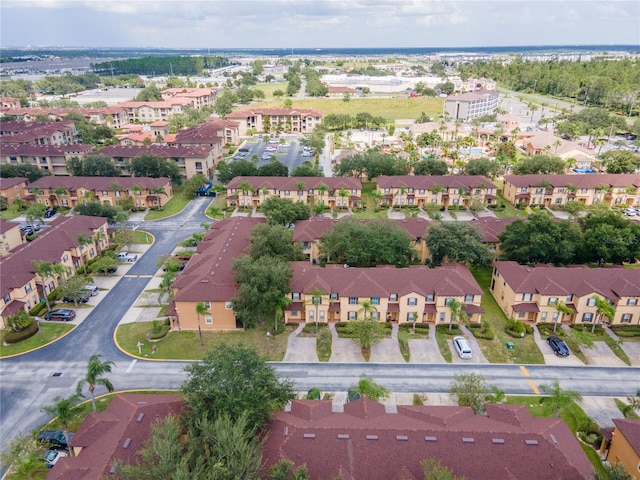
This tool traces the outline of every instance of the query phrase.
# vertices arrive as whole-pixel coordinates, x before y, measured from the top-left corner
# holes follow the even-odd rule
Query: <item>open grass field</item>
[[[279,90],[286,92],[288,85],[288,81],[283,83],[261,83],[257,84],[252,88],[263,91],[265,95],[265,99],[274,99],[273,92]]]
[[[183,210],[189,203],[192,199],[183,194],[177,189],[174,192],[174,196],[164,205],[162,210],[150,210],[145,217],[146,221],[158,220],[173,216]]]
[[[323,115],[334,114],[347,114],[353,116],[361,112],[367,112],[375,116],[380,116],[390,121],[401,119],[414,119],[420,116],[422,112],[431,117],[438,117],[442,115],[443,99],[422,97],[416,98],[368,98],[353,98],[347,102],[338,98],[306,98],[302,99],[292,98],[292,108],[307,109],[315,109],[321,111]],[[280,100],[265,100],[251,103],[251,107],[280,108],[284,107],[284,99]]]

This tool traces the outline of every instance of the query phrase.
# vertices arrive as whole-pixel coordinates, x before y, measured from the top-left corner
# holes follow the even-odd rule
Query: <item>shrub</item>
[[[148,339],[151,340],[157,340],[165,337],[168,333],[170,329],[171,328],[154,320],[154,327],[152,327],[152,331],[148,334]],[[156,330],[155,326],[156,322],[158,324],[158,328]]]
[[[494,340],[494,334],[489,323],[487,321],[483,320],[481,324],[470,324],[470,330],[476,338],[482,338],[488,340]]]
[[[640,337],[640,325],[616,325],[610,327],[618,336],[623,337]]]
[[[413,396],[413,402],[412,402],[414,406],[419,406],[424,405],[424,401],[421,395],[414,393]]]
[[[515,338],[520,338],[522,333],[533,333],[533,327],[515,319],[511,319],[507,321],[505,329],[506,333]]]
[[[32,316],[38,316],[47,308],[45,302],[41,302],[35,306],[29,311],[29,315]]]
[[[32,319],[30,324],[22,330],[18,331],[5,331],[3,337],[4,342],[8,344],[12,344],[17,343],[31,337],[37,333],[39,329],[37,322]]]
[[[590,334],[592,326],[590,325],[572,325],[569,327],[575,330],[575,331],[584,332],[589,332]],[[604,329],[601,325],[597,325],[595,328],[594,334],[599,335],[606,333]]]
[[[315,388],[310,389],[307,394],[306,397],[307,400],[320,400],[321,398],[321,393],[320,389],[313,387]]]
[[[453,324],[450,332],[449,330],[449,326],[450,325],[447,324],[443,325],[437,325],[436,328],[437,332],[441,334],[454,335],[458,335],[460,334],[460,330],[457,324]]]

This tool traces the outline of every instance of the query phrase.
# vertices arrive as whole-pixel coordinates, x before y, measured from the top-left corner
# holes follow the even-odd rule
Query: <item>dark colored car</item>
[[[44,317],[46,321],[47,320],[54,321],[54,320],[61,321],[69,321],[74,319],[76,315],[76,311],[69,309],[57,309],[46,313]]]
[[[570,354],[570,350],[564,341],[559,338],[555,336],[548,336],[547,343],[549,344],[556,356],[567,356]]]
[[[63,297],[63,301],[66,303],[87,303],[89,300],[89,296],[80,296],[78,297]]]
[[[56,211],[52,209],[50,209],[46,211],[44,215],[45,218],[51,218],[56,215]]]
[[[72,433],[68,433],[67,435],[61,430],[57,430],[53,431],[43,431],[39,434],[38,439],[39,441],[48,444],[51,448],[62,449],[66,449],[68,446],[68,442],[75,435]]]
[[[27,237],[35,234],[35,231],[30,227],[26,227],[28,228],[22,228],[20,229],[23,236]]]

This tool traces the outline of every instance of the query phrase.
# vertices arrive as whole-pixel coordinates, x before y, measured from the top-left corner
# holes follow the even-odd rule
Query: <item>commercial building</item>
[[[461,121],[467,121],[487,115],[492,115],[498,106],[499,100],[499,95],[497,91],[479,90],[480,91],[466,93],[458,95],[450,95],[445,100],[443,116],[447,119],[451,119]]]

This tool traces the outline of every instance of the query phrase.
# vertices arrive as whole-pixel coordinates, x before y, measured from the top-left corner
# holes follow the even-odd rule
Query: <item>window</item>
[[[542,322],[546,321],[547,317],[547,312],[542,312],[541,315],[541,320]]]
[[[380,313],[376,311],[371,313],[371,317],[372,319],[378,321],[380,317]]]
[[[310,311],[309,312],[309,320],[313,321],[314,319],[314,311],[312,310]]]
[[[407,300],[407,305],[414,306],[418,305],[417,304],[417,298],[415,297],[409,297]]]
[[[445,298],[445,306],[451,305],[450,304],[452,300],[452,298]]]
[[[638,299],[636,298],[635,298],[628,299],[627,304],[628,305],[633,306],[637,305],[638,301]]]
[[[331,293],[330,298],[333,301],[337,301],[339,299],[339,295],[336,293]]]
[[[396,293],[392,294],[390,294],[390,301],[395,302],[398,300],[398,297]]]
[[[356,312],[354,311],[349,311],[348,314],[348,320],[352,321],[355,320],[356,320]]]
[[[518,317],[520,318],[524,318],[525,314],[525,312],[518,312]]]
[[[32,287],[30,283],[25,286],[25,291],[27,294],[31,292],[32,291]]]
[[[434,302],[434,294],[427,294],[426,297],[426,302]]]
[[[439,315],[439,320],[440,322],[444,322],[445,320],[445,313],[443,312],[442,311]]]
[[[212,324],[212,316],[210,314],[206,314],[204,315],[205,323],[208,324]]]
[[[527,190],[527,187],[521,187],[520,190],[520,192],[525,192],[526,194]]]
[[[558,321],[559,313],[559,312],[555,311],[557,312],[553,312],[553,321],[554,323]]]
[[[572,294],[571,296],[570,294],[565,297],[565,302],[568,303],[572,301]]]
[[[550,297],[549,300],[548,304],[551,305],[556,305],[558,301],[557,297]]]
[[[530,293],[524,293],[523,296],[523,301],[531,301],[532,299],[532,294]]]
[[[587,306],[594,306],[596,305],[596,301],[595,297],[591,297],[593,298],[589,298],[587,302]]]
[[[621,322],[624,323],[630,323],[633,315],[630,313],[626,313],[622,315]]]
[[[292,296],[293,300],[300,300],[300,294],[299,292],[295,292],[291,294],[293,295]]]
[[[289,190],[285,190],[284,193],[285,196],[289,196],[290,195],[290,191]]]
[[[415,322],[417,319],[417,313],[415,312],[408,312],[407,315],[407,321],[410,322]]]
[[[349,297],[349,303],[350,305],[354,305],[358,303],[358,298],[356,297]]]
[[[536,188],[535,193],[537,194],[541,194],[543,190],[542,188]]]
[[[379,305],[380,303],[380,298],[378,297],[372,297],[371,300],[372,305]]]
[[[472,294],[468,294],[466,295],[465,296],[465,302],[473,302],[474,298],[474,295]]]
[[[11,299],[10,295],[8,293],[4,298],[4,300],[5,304],[6,304],[10,303]]]
[[[589,312],[585,312],[587,313],[584,313],[582,318],[582,322],[591,322],[593,318],[593,313]]]
[[[555,201],[556,204],[562,204],[562,198],[556,198]]]
[[[232,308],[232,302],[228,301],[226,302],[225,303],[225,309],[227,310],[231,310]]]
[[[210,309],[211,307],[211,305],[209,301],[205,301],[204,304],[207,309]]]
[[[319,317],[320,321],[324,321],[325,319],[325,312],[322,310],[320,310],[319,313]]]

